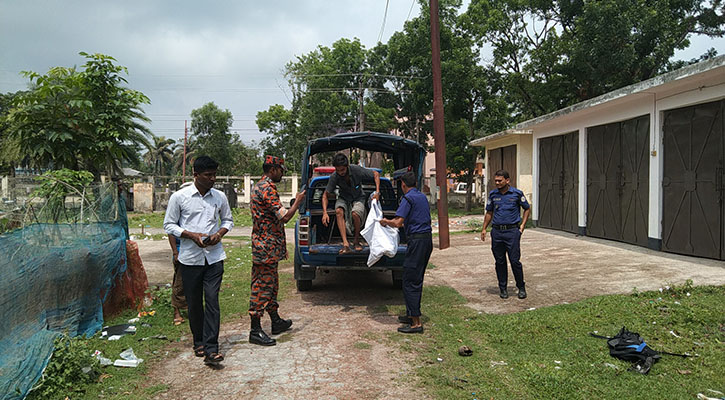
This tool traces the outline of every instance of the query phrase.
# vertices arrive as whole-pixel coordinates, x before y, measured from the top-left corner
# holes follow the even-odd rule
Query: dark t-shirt
[[[346,177],[339,176],[336,172],[331,174],[326,188],[326,192],[333,193],[336,187],[339,187],[339,197],[348,202],[359,201],[365,201],[362,185],[363,180],[370,181],[374,180],[374,172],[372,170],[355,165],[348,165],[348,172],[350,176],[350,182],[346,181]]]
[[[423,233],[428,233],[432,231],[431,224],[431,215],[427,197],[416,188],[411,188],[403,197],[397,210],[395,216],[403,218],[405,230],[407,235]]]

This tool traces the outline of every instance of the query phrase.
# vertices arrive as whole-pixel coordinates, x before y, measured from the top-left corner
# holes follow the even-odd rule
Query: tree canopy
[[[211,101],[197,109],[192,110],[191,115],[191,136],[187,151],[189,173],[191,169],[191,161],[195,156],[206,155],[211,157],[219,163],[219,175],[237,175],[261,173],[261,159],[256,148],[245,145],[237,135],[230,132],[233,121],[233,114],[228,110],[223,110]]]
[[[43,75],[33,72],[24,72],[31,85],[29,90],[17,93],[12,100],[12,106],[7,116],[8,141],[3,141],[4,153],[12,158],[11,162],[37,168],[88,170],[96,175],[105,174],[111,176],[122,175],[122,163],[138,163],[140,148],[149,146],[150,131],[143,123],[148,121],[141,107],[150,101],[143,93],[125,87],[127,81],[121,74],[127,74],[126,68],[116,64],[114,58],[100,54],[81,53],[87,60],[81,69],[56,66]]]
[[[532,118],[655,76],[669,69],[675,50],[689,47],[691,35],[722,36],[725,28],[722,1],[680,0],[635,0],[631,1],[611,0],[590,1],[534,0],[472,0],[469,7],[461,17],[463,28],[476,38],[478,47],[491,46],[494,52],[491,65],[502,71],[505,77],[507,98],[515,105],[515,117],[522,119]]]

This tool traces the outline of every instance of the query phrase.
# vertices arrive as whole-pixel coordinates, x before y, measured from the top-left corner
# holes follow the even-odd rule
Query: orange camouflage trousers
[[[258,264],[254,263],[252,267],[250,304],[249,307],[249,315],[252,317],[263,317],[264,311],[271,312],[277,311],[278,307],[277,298],[278,288],[279,284],[278,279],[278,263],[268,264]]]

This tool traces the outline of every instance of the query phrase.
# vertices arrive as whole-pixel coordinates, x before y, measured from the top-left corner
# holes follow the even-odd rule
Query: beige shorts
[[[346,226],[346,230],[348,235],[352,235],[354,227],[352,219],[351,212],[355,212],[360,218],[361,224],[361,230],[365,223],[366,214],[364,202],[360,201],[352,201],[352,209],[350,206],[350,202],[345,201],[344,199],[338,198],[335,203],[335,209],[340,208],[344,209],[344,214]]]

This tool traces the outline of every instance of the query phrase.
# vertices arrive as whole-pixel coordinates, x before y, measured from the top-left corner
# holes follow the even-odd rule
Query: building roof
[[[139,171],[131,168],[124,167],[123,169],[122,167],[122,171],[125,177],[126,176],[133,177],[136,176],[140,176],[143,174]]]
[[[472,141],[469,144],[473,146],[483,146],[487,143],[498,139],[512,135],[528,135],[532,134],[532,130],[510,129],[503,131],[479,138]]]
[[[474,140],[468,143],[474,146],[481,146],[489,138],[506,136],[520,131],[524,131],[542,123],[570,114],[624,98],[636,94],[651,92],[655,89],[694,77],[698,75],[719,69],[725,69],[725,55],[719,56],[672,71],[604,94],[594,98],[580,102],[568,107],[531,119],[517,124],[513,128]],[[717,86],[723,82],[717,82]]]

